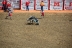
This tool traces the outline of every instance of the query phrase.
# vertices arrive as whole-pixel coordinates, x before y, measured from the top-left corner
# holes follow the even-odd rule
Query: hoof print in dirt
[[[4,18],[7,19],[9,18]]]
[[[72,21],[72,20],[68,20],[71,21]]]

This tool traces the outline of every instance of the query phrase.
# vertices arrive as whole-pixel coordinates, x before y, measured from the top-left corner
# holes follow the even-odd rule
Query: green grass
[[[70,13],[45,13],[45,17],[41,19],[38,19],[40,24],[41,25],[26,25],[27,21],[28,18],[32,15],[33,15],[38,18],[41,18],[40,13],[13,13],[12,20],[6,19],[5,18],[7,15],[7,13],[0,13],[0,48],[72,48],[72,21],[68,21],[71,20],[72,20],[72,14]]]

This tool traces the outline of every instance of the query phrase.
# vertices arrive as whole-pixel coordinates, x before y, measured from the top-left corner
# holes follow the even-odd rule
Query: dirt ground
[[[0,48],[72,48],[72,11],[45,11],[45,15],[44,18],[41,18],[40,13],[40,11],[34,12],[36,11],[32,12],[34,11],[29,12],[31,11],[27,12],[29,11],[23,11],[15,10],[12,17],[12,20],[8,19],[5,19],[5,18],[7,15],[7,13],[2,11],[0,11]],[[32,17],[32,15],[38,18],[39,22],[40,25],[27,25],[27,20],[31,15]]]

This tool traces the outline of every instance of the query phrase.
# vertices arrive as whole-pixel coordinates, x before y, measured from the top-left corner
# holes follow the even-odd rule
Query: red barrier
[[[2,6],[0,6],[0,11],[2,8]]]
[[[48,4],[49,2],[48,6],[48,10],[50,10],[50,0],[47,1],[49,1]]]
[[[36,0],[34,0],[34,11],[36,8]]]

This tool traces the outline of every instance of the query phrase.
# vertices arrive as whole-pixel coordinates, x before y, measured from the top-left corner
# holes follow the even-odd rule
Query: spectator
[[[7,9],[7,1],[5,0],[3,0],[2,5],[3,3],[3,9],[5,13]]]
[[[41,8],[41,11],[44,11],[43,6],[45,6],[43,1],[42,0],[40,4]]]
[[[29,6],[30,2],[28,1],[26,1],[26,11],[29,11]]]

